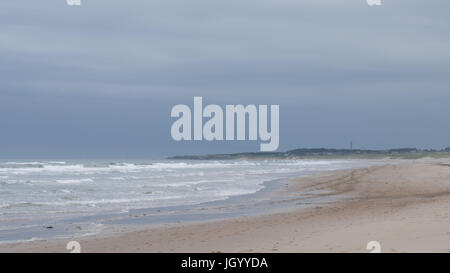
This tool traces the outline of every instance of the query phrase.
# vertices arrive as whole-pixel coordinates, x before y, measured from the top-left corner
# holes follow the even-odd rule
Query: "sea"
[[[293,177],[313,175],[321,172],[366,167],[383,163],[375,160],[217,160],[103,160],[0,160],[0,243],[34,240],[45,238],[80,236],[95,234],[109,230],[133,226],[172,223],[194,220],[206,220],[267,212],[266,206],[248,206],[249,200],[263,199],[269,203],[271,198],[261,194],[275,188],[278,181],[284,181]]]

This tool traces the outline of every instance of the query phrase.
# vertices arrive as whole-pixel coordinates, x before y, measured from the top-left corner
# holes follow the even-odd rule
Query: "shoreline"
[[[273,203],[289,201],[297,204],[285,211],[254,216],[244,216],[227,219],[175,224],[167,224],[157,227],[149,227],[138,230],[74,238],[80,242],[83,252],[368,252],[365,248],[368,241],[379,241],[383,252],[446,252],[450,250],[450,218],[450,213],[446,209],[450,203],[450,159],[419,159],[400,164],[393,164],[350,170],[331,171],[308,177],[295,178],[288,183],[282,183],[279,193],[286,197]],[[0,245],[0,252],[69,252],[64,248],[70,239],[52,239]],[[327,202],[309,204],[304,192],[309,192],[319,198],[328,198]]]
[[[17,217],[10,222],[6,219],[1,219],[2,228],[0,235],[0,244],[21,242],[84,237],[88,235],[102,235],[160,226],[166,224],[200,222],[229,219],[244,216],[254,216],[282,211],[294,206],[288,202],[288,194],[277,194],[285,181],[294,177],[309,176],[335,169],[354,169],[379,164],[384,161],[371,160],[347,161],[336,160],[320,161],[308,161],[293,161],[294,166],[301,165],[300,169],[293,168],[289,169],[289,162],[280,174],[272,165],[265,176],[258,175],[258,189],[244,194],[219,196],[216,200],[204,201],[199,203],[174,205],[132,208],[121,207],[107,211],[93,212],[86,211],[69,215],[65,213],[53,214],[47,213],[43,207],[42,216],[34,219],[30,219]],[[214,176],[208,176],[214,181],[227,179],[221,176],[221,170]],[[16,164],[45,164],[45,162],[21,162]],[[243,187],[246,181],[239,176],[232,178],[240,181]],[[251,168],[250,173],[257,175],[262,171]],[[255,178],[249,175],[251,185],[255,183]],[[67,191],[77,191],[77,188],[63,188]],[[69,167],[81,163],[78,162],[68,164]],[[202,164],[211,165],[211,162],[203,162]],[[247,163],[253,168],[254,163]],[[185,162],[172,164],[186,164]],[[99,166],[105,163],[100,161]],[[93,163],[87,162],[88,166]]]

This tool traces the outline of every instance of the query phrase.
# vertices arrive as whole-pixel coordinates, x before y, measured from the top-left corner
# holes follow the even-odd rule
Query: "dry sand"
[[[381,252],[450,252],[450,159],[422,159],[396,165],[388,165],[348,171],[331,172],[307,178],[300,178],[285,185],[281,193],[292,196],[305,191],[316,191],[323,195],[330,195],[321,190],[332,191],[334,195],[346,196],[339,201],[308,207],[300,206],[287,212],[209,222],[172,225],[110,235],[101,235],[79,238],[83,252],[322,252],[368,252],[365,247],[369,241],[378,241],[381,245]],[[48,240],[4,245],[0,245],[0,252],[67,252],[65,246],[69,240]]]

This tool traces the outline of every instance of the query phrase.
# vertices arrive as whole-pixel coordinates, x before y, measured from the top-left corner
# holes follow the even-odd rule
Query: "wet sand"
[[[366,246],[369,241],[379,241],[382,252],[450,252],[450,159],[421,159],[399,163],[353,170],[330,172],[311,177],[297,178],[284,184],[282,189],[276,194],[289,196],[289,200],[299,198],[288,211],[256,216],[242,217],[225,220],[179,224],[173,224],[105,235],[96,235],[75,239],[80,242],[82,252],[368,252]],[[0,252],[67,252],[65,244],[73,239],[55,239],[0,245]],[[330,198],[327,203],[305,205],[304,192],[312,192],[318,197]]]

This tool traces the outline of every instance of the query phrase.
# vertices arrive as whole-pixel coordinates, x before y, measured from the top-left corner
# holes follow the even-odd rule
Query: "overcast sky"
[[[193,96],[203,96],[205,104],[280,104],[280,151],[301,147],[325,147],[346,148],[352,139],[356,148],[380,148],[401,147],[438,148],[450,146],[450,0],[384,0],[382,6],[369,7],[364,0],[159,0],[82,0],[81,7],[69,7],[64,0],[1,0],[0,8],[0,157],[99,157],[144,157],[155,158],[178,154],[259,151],[259,142],[217,143],[174,142],[170,136],[170,111],[174,104],[193,104]]]

